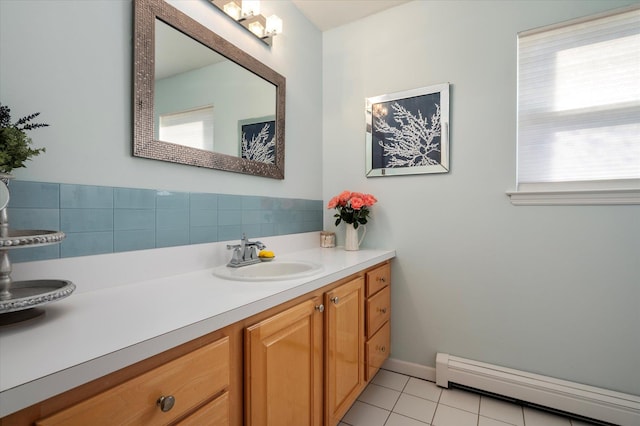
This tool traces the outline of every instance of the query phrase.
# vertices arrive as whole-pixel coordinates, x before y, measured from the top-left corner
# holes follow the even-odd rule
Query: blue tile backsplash
[[[322,229],[323,200],[312,200],[236,195],[182,192],[83,185],[30,182],[16,180],[10,184],[11,199],[8,208],[10,228],[15,229],[35,229],[58,230],[65,232],[67,238],[60,244],[11,251],[11,262],[20,262],[79,256],[240,239],[242,232],[252,238],[318,231]]]

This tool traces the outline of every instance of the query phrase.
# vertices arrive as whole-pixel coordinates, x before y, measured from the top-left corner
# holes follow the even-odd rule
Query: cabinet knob
[[[334,304],[338,304],[339,302],[339,297],[337,296],[335,296],[330,299]]]
[[[387,308],[385,307],[381,307],[383,308],[378,307],[378,311],[383,314],[386,314],[387,310]]]
[[[175,403],[175,397],[174,397],[170,395],[168,396],[161,396],[157,401],[157,405],[160,407],[161,411],[166,412],[170,411],[173,407]]]
[[[377,280],[383,283],[387,281],[386,280],[385,277],[378,277]]]
[[[384,346],[378,346],[377,348],[380,352],[384,353],[386,351],[386,347]]]
[[[315,309],[318,311],[322,313],[323,311],[324,313],[325,308],[323,304],[319,304],[321,305],[317,305],[316,304]]]

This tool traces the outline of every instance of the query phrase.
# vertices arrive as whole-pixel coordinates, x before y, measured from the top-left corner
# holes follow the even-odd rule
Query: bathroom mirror
[[[284,179],[285,78],[268,67],[162,0],[134,0],[134,129],[133,156],[280,179]]]

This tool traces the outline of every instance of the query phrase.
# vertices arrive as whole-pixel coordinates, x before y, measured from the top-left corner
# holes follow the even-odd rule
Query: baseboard
[[[624,426],[640,426],[640,397],[540,375],[440,353],[438,353],[436,359],[436,382],[438,386],[447,387],[452,383],[534,404],[572,414]]]
[[[436,381],[436,369],[432,367],[428,367],[423,365],[404,361],[392,358],[388,358],[383,364],[381,368],[394,372],[434,382]]]

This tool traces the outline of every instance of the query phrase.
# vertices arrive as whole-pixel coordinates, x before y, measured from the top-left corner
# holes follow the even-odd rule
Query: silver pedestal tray
[[[44,314],[44,310],[39,308],[43,305],[69,296],[76,288],[74,284],[70,281],[64,280],[31,280],[29,281],[20,281],[12,282],[10,290],[10,298],[4,300],[0,300],[0,326],[22,321],[33,318]]]
[[[40,316],[45,312],[39,306],[67,297],[75,290],[75,286],[72,282],[64,280],[52,280],[46,279],[14,282],[11,278],[11,265],[8,252],[14,249],[33,247],[59,243],[65,238],[65,233],[57,231],[35,230],[10,230],[6,205],[8,204],[9,194],[4,182],[0,182],[0,326],[11,324]]]
[[[7,236],[0,235],[0,250],[16,248],[22,248],[26,246],[39,246],[60,243],[65,237],[65,233],[57,231],[35,230],[8,230]]]

